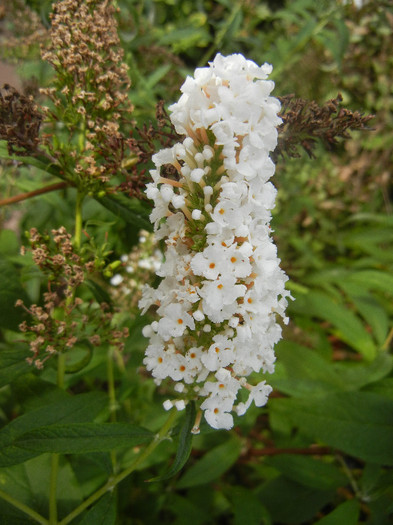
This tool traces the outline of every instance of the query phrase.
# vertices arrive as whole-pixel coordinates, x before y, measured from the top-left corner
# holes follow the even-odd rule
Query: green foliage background
[[[315,160],[307,157],[279,159],[274,182],[279,190],[273,223],[274,235],[294,300],[289,307],[290,322],[277,349],[276,373],[266,378],[275,390],[264,410],[251,408],[231,432],[213,431],[202,424],[201,433],[193,439],[191,456],[182,471],[162,481],[172,462],[182,465],[192,445],[182,435],[192,416],[181,416],[171,440],[164,440],[134,472],[71,523],[75,525],[133,525],[159,523],[181,525],[228,524],[389,525],[393,516],[393,370],[392,345],[393,311],[393,226],[392,205],[393,97],[390,84],[393,72],[393,9],[390,1],[371,0],[358,10],[351,2],[299,0],[290,1],[118,0],[119,31],[132,82],[130,98],[135,106],[135,128],[154,119],[155,105],[160,98],[169,104],[177,99],[183,79],[216,55],[240,52],[259,63],[273,63],[276,97],[290,93],[321,103],[342,93],[345,107],[375,115],[372,131],[359,132],[330,152],[318,146]],[[0,488],[41,514],[47,515],[51,453],[61,454],[58,489],[58,513],[63,518],[106,481],[113,471],[111,456],[116,449],[116,469],[126,468],[164,423],[163,395],[141,369],[145,343],[140,331],[144,323],[134,306],[121,305],[120,323],[131,330],[124,351],[125,368],[115,367],[118,423],[110,423],[107,392],[107,348],[98,348],[87,368],[66,378],[67,393],[56,386],[56,373],[50,366],[37,374],[25,361],[27,350],[17,329],[24,316],[14,305],[17,299],[39,303],[45,284],[30,260],[19,256],[19,245],[26,243],[22,232],[34,226],[42,232],[64,225],[72,231],[75,195],[70,189],[0,209],[0,425]],[[136,247],[140,225],[134,215],[108,208],[91,198],[84,205],[84,228],[99,247],[106,241],[112,262]],[[53,175],[8,161],[0,167],[0,190],[2,197],[36,189],[53,181]],[[34,51],[27,61],[18,63],[26,82],[48,85],[51,72]],[[10,503],[0,498],[0,522],[25,525],[36,522]],[[48,25],[51,2],[27,2]],[[17,214],[19,225],[17,232],[4,226]],[[109,277],[99,282],[100,289],[110,291]],[[3,44],[2,57],[11,59],[12,52]],[[146,220],[149,209],[139,211]]]

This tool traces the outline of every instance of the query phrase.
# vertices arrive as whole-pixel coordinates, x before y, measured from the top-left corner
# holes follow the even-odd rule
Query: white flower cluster
[[[276,190],[269,180],[276,169],[269,155],[277,143],[279,101],[269,95],[275,84],[266,79],[273,68],[266,63],[261,67],[237,54],[226,57],[217,55],[209,67],[197,69],[194,78],[188,77],[181,89],[182,95],[178,102],[170,107],[172,121],[178,133],[186,135],[182,143],[161,151],[153,157],[156,169],[151,171],[153,182],[148,185],[146,193],[155,203],[150,219],[155,225],[156,238],[166,240],[165,260],[157,274],[163,279],[156,290],[145,284],[140,306],[144,311],[156,304],[159,320],[144,328],[144,335],[151,339],[143,362],[158,383],[169,377],[176,382],[175,391],[180,394],[177,400],[163,403],[166,410],[174,406],[181,410],[189,399],[204,398],[201,407],[207,421],[212,427],[230,429],[233,425],[232,410],[239,415],[244,414],[252,402],[259,407],[264,405],[272,388],[263,381],[251,387],[245,378],[253,372],[273,372],[275,359],[273,347],[281,337],[281,328],[276,319],[277,315],[284,318],[289,294],[285,289],[286,274],[280,269],[275,246],[270,235],[270,210],[274,207]]]

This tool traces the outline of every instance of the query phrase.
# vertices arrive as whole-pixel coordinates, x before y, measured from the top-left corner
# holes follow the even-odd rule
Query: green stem
[[[66,364],[66,357],[64,353],[59,353],[58,357],[57,378],[57,386],[62,389],[64,389],[64,380]]]
[[[145,459],[149,457],[159,444],[166,438],[169,431],[172,427],[178,411],[174,408],[171,411],[167,420],[159,432],[154,439],[138,457],[133,462],[128,468],[108,480],[106,484],[95,492],[80,505],[73,510],[70,514],[60,521],[58,525],[66,525],[68,524],[91,505],[103,496],[107,492],[113,490],[113,488],[134,471]]]
[[[49,525],[57,525],[57,481],[59,462],[59,455],[54,453],[51,456],[51,466],[50,481],[49,504]]]
[[[391,342],[392,342],[393,338],[393,328],[392,328],[389,333],[384,343],[381,348],[381,350],[386,351],[388,350]]]
[[[112,422],[116,422],[116,412],[117,406],[115,386],[114,375],[114,365],[113,360],[114,354],[112,348],[109,348],[107,358],[107,371],[108,389],[109,401],[110,419]],[[116,457],[116,452],[112,450],[111,455],[112,467],[114,472],[116,472],[116,466],[117,462]]]
[[[5,492],[0,489],[0,497],[18,509],[26,514],[37,522],[42,525],[47,525],[49,524],[48,520],[23,503],[17,500]]]
[[[82,223],[82,206],[85,194],[78,190],[76,202],[75,217],[75,234],[74,243],[76,248],[79,249],[81,245]]]
[[[114,353],[111,347],[108,352],[107,363],[107,371],[108,389],[110,414],[110,418],[112,422],[116,422],[116,411],[117,405],[115,388],[113,358]]]
[[[49,492],[49,525],[55,525],[58,523],[57,518],[57,485],[59,465],[59,454],[52,454],[51,457],[50,489]],[[57,376],[57,383],[58,387],[64,389],[64,383],[65,367],[66,361],[64,353],[59,353],[58,357]]]
[[[363,496],[359,488],[355,479],[352,474],[351,470],[350,470],[342,456],[340,454],[336,454],[336,458],[343,468],[344,472],[346,475],[349,481],[354,493],[356,497],[362,500]]]

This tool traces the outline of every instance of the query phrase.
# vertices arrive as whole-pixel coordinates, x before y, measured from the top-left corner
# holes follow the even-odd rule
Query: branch
[[[306,448],[284,448],[266,447],[262,449],[249,449],[246,455],[246,458],[252,457],[269,456],[284,454],[311,455],[328,455],[333,453],[331,447],[313,445]]]
[[[50,185],[44,187],[36,190],[20,194],[15,196],[0,200],[0,207],[22,201],[36,196],[61,189],[64,189],[70,186],[68,182],[61,182]]]

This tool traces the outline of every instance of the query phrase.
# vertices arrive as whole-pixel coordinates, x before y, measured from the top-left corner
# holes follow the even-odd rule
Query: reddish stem
[[[15,196],[0,200],[0,207],[22,201],[39,195],[65,188],[69,186],[69,182],[61,182],[55,184],[49,185],[44,187],[30,192],[26,192]]]
[[[271,456],[283,454],[313,455],[325,455],[332,454],[332,448],[325,446],[313,446],[305,448],[284,448],[266,447],[262,449],[249,449],[247,456],[255,457],[262,456]]]

